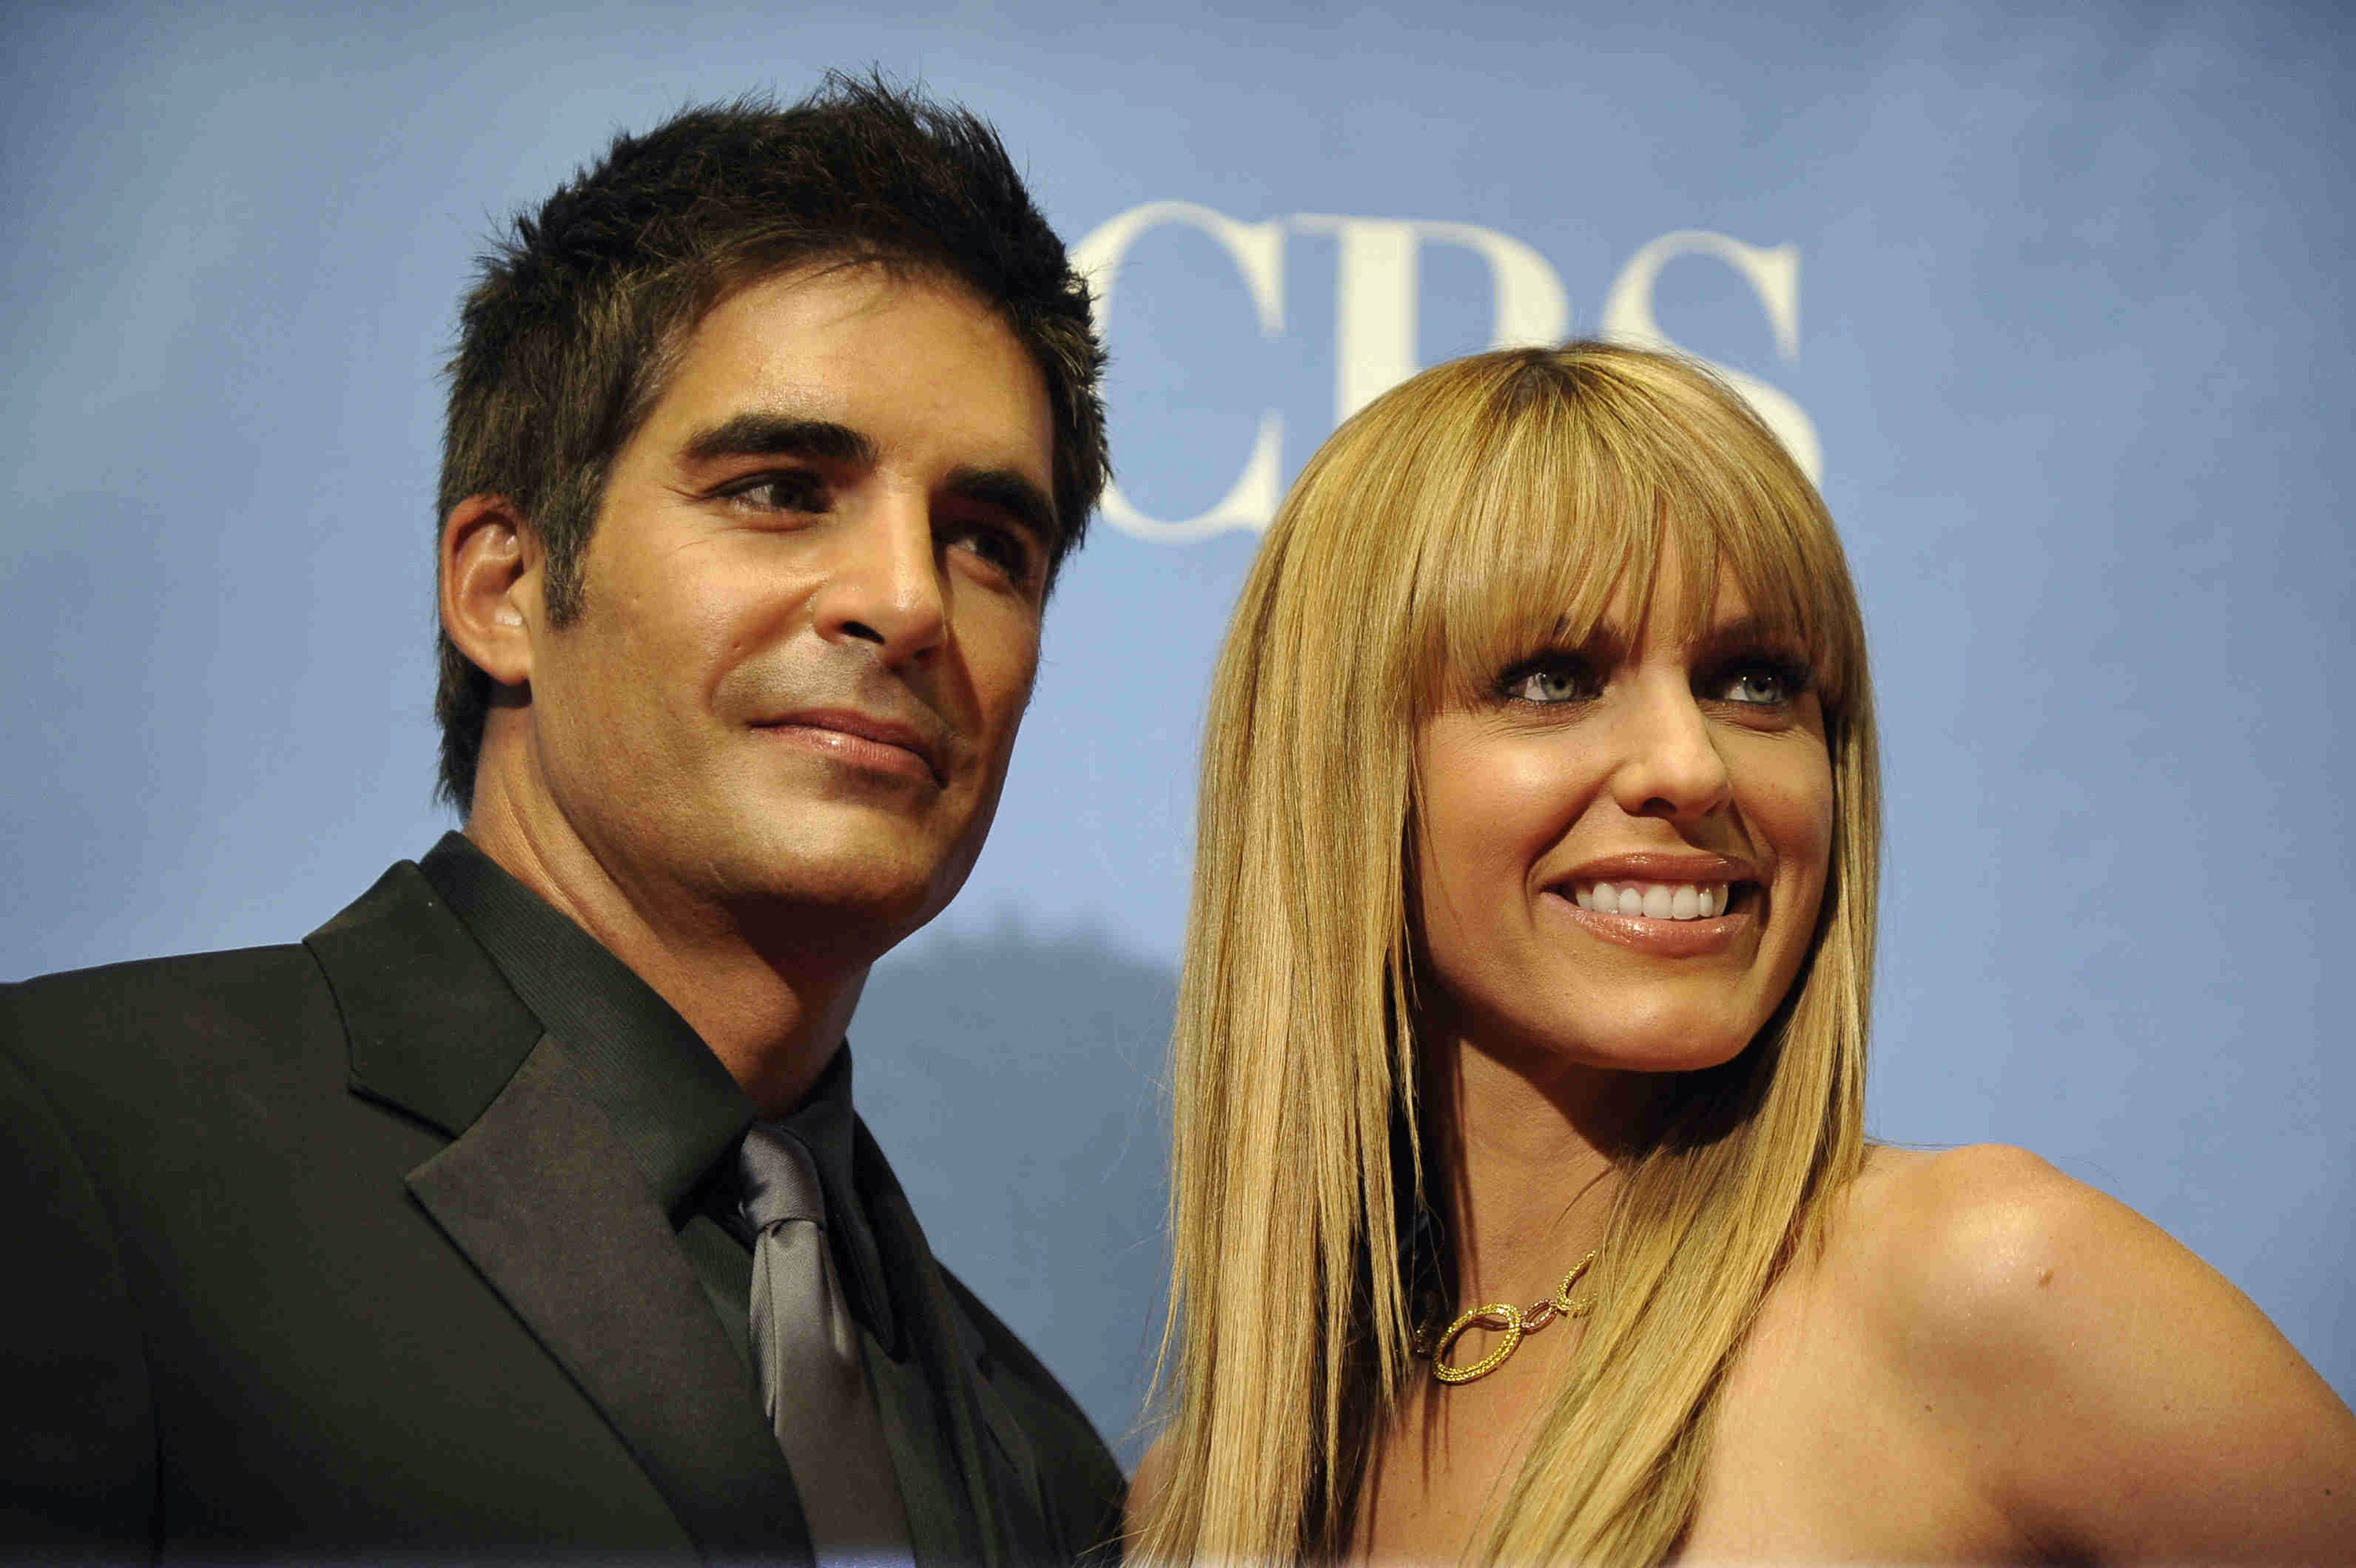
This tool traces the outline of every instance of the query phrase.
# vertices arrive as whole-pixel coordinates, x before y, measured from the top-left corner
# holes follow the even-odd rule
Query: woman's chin
[[[1495,1031],[1478,1031],[1468,1042],[1476,1050],[1526,1076],[1543,1078],[1563,1073],[1609,1072],[1661,1075],[1697,1072],[1721,1065],[1742,1053],[1756,1029],[1699,1009],[1647,1012],[1620,1028],[1598,1029],[1592,1012],[1575,1024],[1566,1019],[1522,1019],[1514,1027]]]

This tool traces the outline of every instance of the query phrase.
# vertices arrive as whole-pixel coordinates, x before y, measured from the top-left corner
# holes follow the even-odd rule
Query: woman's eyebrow
[[[1768,648],[1796,653],[1803,651],[1803,643],[1793,628],[1751,613],[1702,628],[1692,640],[1691,646],[1700,652]]]
[[[1631,644],[1624,628],[1600,620],[1590,626],[1583,636],[1577,635],[1568,617],[1557,621],[1546,635],[1545,642],[1547,648],[1578,655],[1584,658],[1606,664],[1618,662],[1629,650]]]

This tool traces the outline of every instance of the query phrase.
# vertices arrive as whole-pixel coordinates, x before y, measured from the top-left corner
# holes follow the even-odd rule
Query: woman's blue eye
[[[1748,663],[1736,667],[1719,679],[1717,688],[1719,699],[1741,705],[1775,706],[1794,700],[1805,687],[1804,674],[1770,663]]]
[[[1585,669],[1568,660],[1547,659],[1519,667],[1508,672],[1501,684],[1504,695],[1513,699],[1539,704],[1558,704],[1579,700],[1592,695],[1592,682]]]

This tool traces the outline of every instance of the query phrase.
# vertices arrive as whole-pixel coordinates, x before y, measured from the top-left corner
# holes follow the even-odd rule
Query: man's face
[[[963,882],[987,833],[1034,673],[1052,532],[1052,417],[1041,373],[1001,320],[955,283],[858,265],[784,274],[729,296],[695,329],[650,416],[616,458],[584,564],[584,609],[566,628],[533,628],[530,741],[549,804],[642,915],[659,927],[684,919],[755,923],[788,910],[829,910],[828,934],[854,945],[887,945],[941,910]]]

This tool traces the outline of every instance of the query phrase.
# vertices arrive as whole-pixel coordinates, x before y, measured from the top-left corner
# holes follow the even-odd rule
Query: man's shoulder
[[[232,998],[257,984],[283,983],[301,967],[312,966],[300,941],[268,945],[174,955],[117,962],[35,976],[0,986],[12,1005],[44,1010],[102,1014],[128,996],[165,996],[187,1002],[213,997]]]
[[[226,1180],[230,1173],[263,1168],[266,1135],[295,1125],[313,1110],[346,1097],[348,1069],[339,1009],[316,959],[300,945],[291,944],[145,960],[44,976],[0,987],[0,1098],[67,1141],[101,1187],[164,1190],[175,1171],[198,1166]]]
[[[132,960],[0,983],[0,1046],[33,1061],[105,1063],[120,1049],[145,1055],[157,1050],[234,1054],[240,1046],[314,1037],[322,1027],[338,1028],[350,1005],[433,998],[462,981],[479,983],[486,961],[412,862],[397,861],[353,901],[305,938],[276,944]]]
[[[157,1116],[200,1116],[207,1103],[226,1097],[273,1101],[343,1088],[348,1069],[343,1050],[321,1048],[345,1040],[352,1001],[372,990],[370,967],[406,966],[408,988],[428,994],[443,989],[414,944],[399,941],[402,920],[434,919],[414,864],[403,861],[309,938],[276,944],[155,957],[54,973],[0,985],[0,1052],[70,1122],[83,1110],[111,1115],[135,1102],[153,1102]]]
[[[291,944],[137,960],[35,976],[0,987],[0,1039],[28,1061],[63,1066],[76,1060],[92,1067],[125,1046],[145,1050],[171,1040],[188,1050],[217,1049],[232,1039],[282,1031],[305,1019],[306,1000],[326,1001],[325,980],[314,957],[301,944]]]

